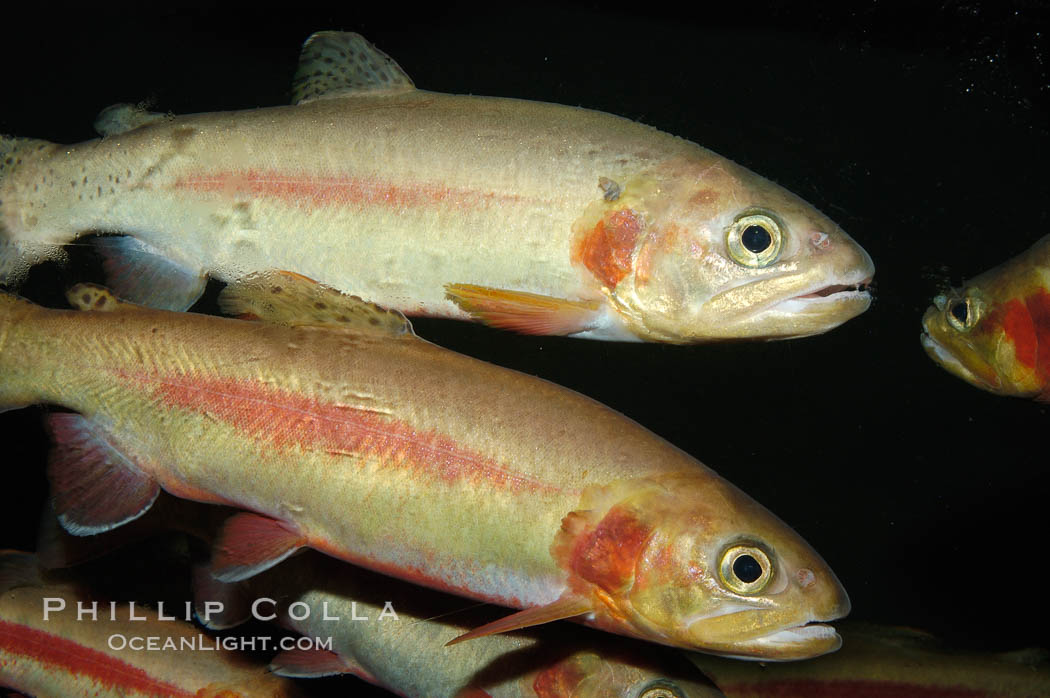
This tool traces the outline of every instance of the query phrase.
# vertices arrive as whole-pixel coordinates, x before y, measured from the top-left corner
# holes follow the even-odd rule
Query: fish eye
[[[946,318],[949,324],[955,329],[960,332],[965,332],[971,329],[977,321],[977,313],[975,308],[969,297],[949,299],[946,306]]]
[[[663,681],[657,681],[646,685],[638,695],[638,698],[685,698],[684,693],[673,685]]]
[[[774,571],[772,563],[765,551],[753,545],[735,545],[728,548],[722,555],[720,567],[720,573],[723,583],[733,591],[742,594],[756,594],[765,589],[773,578]]]
[[[739,264],[753,268],[761,268],[769,265],[776,261],[781,251],[783,239],[780,225],[770,216],[758,212],[739,217],[729,228],[726,235],[726,243],[731,257]]]

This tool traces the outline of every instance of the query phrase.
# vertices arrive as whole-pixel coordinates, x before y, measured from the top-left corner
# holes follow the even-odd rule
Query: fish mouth
[[[859,282],[831,284],[793,296],[790,300],[815,300],[819,299],[850,300],[860,297],[870,300],[873,286],[873,276],[869,276]]]
[[[1003,387],[1000,377],[992,371],[986,376],[978,374],[965,365],[955,354],[935,339],[930,330],[924,317],[923,324],[923,330],[920,336],[920,340],[924,350],[931,359],[949,373],[974,385],[982,387],[992,392],[1000,392]]]
[[[757,661],[792,661],[813,658],[838,650],[842,644],[842,639],[835,628],[822,622],[811,621],[797,625],[781,628],[748,640],[736,648],[726,652],[723,656],[739,659]]]

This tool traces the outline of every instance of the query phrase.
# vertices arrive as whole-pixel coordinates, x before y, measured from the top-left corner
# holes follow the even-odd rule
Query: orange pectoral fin
[[[467,640],[529,627],[563,619],[575,617],[592,611],[593,607],[590,601],[580,596],[573,595],[564,597],[548,605],[527,609],[479,627],[448,642],[445,646],[450,646]]]
[[[499,289],[467,284],[447,284],[445,288],[447,297],[475,319],[489,326],[535,335],[569,335],[585,331],[594,327],[601,305],[596,301],[574,301],[525,292]]]

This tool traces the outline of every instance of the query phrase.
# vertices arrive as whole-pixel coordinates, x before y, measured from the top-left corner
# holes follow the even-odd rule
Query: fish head
[[[963,287],[937,295],[923,317],[922,345],[931,359],[947,371],[977,387],[996,394],[1029,397],[1045,394],[1050,382],[1050,296],[1046,289],[1050,283],[1050,274],[1032,262],[1034,258],[1050,259],[1050,238],[1041,242],[1024,254],[965,283]]]
[[[871,258],[850,236],[815,208],[775,184],[727,160],[707,153],[706,157],[683,158],[667,162],[625,182],[615,200],[596,203],[577,224],[577,258],[595,276],[631,333],[643,339],[679,343],[734,339],[792,338],[822,333],[858,315],[869,307],[871,298],[866,286],[875,274]]]
[[[797,533],[741,491],[718,476],[689,473],[621,483],[595,494],[586,512],[574,512],[580,519],[563,521],[563,536],[555,550],[571,571],[570,585],[575,592],[595,599],[597,625],[674,646],[732,656],[777,661],[809,658],[836,650],[842,642],[833,628],[821,623],[843,617],[850,611],[850,599],[830,567]]]
[[[614,648],[611,643],[604,643],[599,652],[591,649],[577,651],[525,678],[537,695],[553,698],[716,698],[725,696],[699,672],[688,659],[675,652],[659,652],[657,647],[638,643],[621,642]]]

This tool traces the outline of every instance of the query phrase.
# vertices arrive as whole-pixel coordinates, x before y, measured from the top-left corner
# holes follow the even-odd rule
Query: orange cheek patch
[[[636,563],[651,536],[652,530],[636,518],[631,511],[614,506],[593,529],[582,534],[573,549],[570,567],[579,577],[610,592],[615,592],[625,587],[634,577]]]
[[[1001,310],[1003,331],[1013,344],[1015,357],[1018,362],[1029,368],[1034,367],[1036,362],[1038,339],[1031,317],[1025,304],[1016,299],[1012,299],[1003,305]]]
[[[1035,362],[1038,375],[1045,381],[1050,378],[1050,294],[1041,289],[1036,293],[1026,297],[1025,303],[1034,328],[1036,347],[1036,355]]]
[[[573,253],[573,261],[583,264],[606,288],[613,289],[631,271],[633,254],[638,239],[644,227],[644,222],[638,214],[631,209],[621,209],[607,214],[588,232],[577,243]]]

